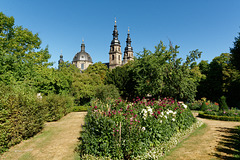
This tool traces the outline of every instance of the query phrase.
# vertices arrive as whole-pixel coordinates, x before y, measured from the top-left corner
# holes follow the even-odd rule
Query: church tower
[[[126,43],[125,52],[124,50],[123,64],[125,64],[132,60],[133,60],[133,49],[131,45],[131,40],[129,30],[128,28],[128,33]]]
[[[109,68],[112,69],[122,65],[122,57],[121,48],[120,41],[118,39],[118,34],[119,36],[116,23],[116,19],[115,21],[114,30],[112,36],[113,34],[113,40],[111,42],[109,54]]]
[[[62,53],[60,56],[60,60],[58,62],[58,69],[60,69],[62,64],[60,63],[64,63],[63,57]]]

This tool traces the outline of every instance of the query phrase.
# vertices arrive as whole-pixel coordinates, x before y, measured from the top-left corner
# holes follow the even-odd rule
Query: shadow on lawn
[[[224,160],[239,160],[240,158],[240,134],[238,129],[229,128],[225,127],[219,127],[217,131],[226,133],[230,133],[229,134],[228,136],[224,135],[222,135],[217,147],[216,150],[222,154],[216,153],[213,155],[216,156],[216,157]]]

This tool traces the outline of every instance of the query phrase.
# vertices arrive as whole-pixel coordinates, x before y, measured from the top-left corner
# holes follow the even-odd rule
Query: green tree
[[[116,86],[119,89],[120,93],[121,96],[126,99],[131,99],[135,98],[135,82],[133,79],[132,61],[128,63],[121,67],[116,67],[116,68],[111,70],[111,71],[107,73],[107,77],[105,83],[108,84],[112,84]]]
[[[198,90],[196,97],[196,99],[200,99],[204,97],[209,97],[209,91],[208,93],[209,85],[207,79],[206,79],[208,75],[209,71],[209,66],[208,61],[206,61],[202,60],[198,65],[201,73],[202,75],[201,79],[198,86],[197,87],[197,92]]]
[[[109,71],[108,67],[104,64],[100,62],[96,62],[98,63],[94,63],[94,64],[89,66],[84,72],[85,73],[91,74],[92,73],[100,75],[102,81],[104,81],[106,77],[106,75]]]
[[[233,48],[230,48],[231,56],[231,62],[236,68],[237,69],[240,71],[240,32],[238,37],[235,37],[235,40]]]
[[[33,34],[32,32],[27,29],[20,26],[14,26],[14,17],[8,17],[1,12],[0,13],[0,69],[0,80],[5,81],[3,82],[8,83],[14,80],[24,80],[27,78],[31,77],[34,72],[34,65],[52,65],[49,63],[47,63],[50,56],[48,51],[48,47],[41,49],[41,41],[37,34]]]

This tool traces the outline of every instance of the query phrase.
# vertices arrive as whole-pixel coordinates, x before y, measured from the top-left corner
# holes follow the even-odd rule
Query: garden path
[[[205,128],[201,129],[196,133],[189,137],[185,140],[177,147],[172,151],[170,155],[163,159],[166,160],[209,160],[218,159],[229,160],[229,159],[233,160],[237,160],[239,158],[235,158],[231,155],[235,152],[234,147],[239,147],[239,145],[234,143],[234,136],[236,135],[236,131],[235,127],[240,126],[240,122],[219,121],[215,120],[205,119],[197,117],[198,119],[202,121],[206,124]]]
[[[10,148],[8,152],[4,153],[0,158],[2,160],[71,160],[76,159],[77,156],[74,150],[78,141],[79,133],[80,135],[81,126],[84,122],[84,118],[87,112],[73,112],[56,122],[49,122],[45,123],[45,126],[42,132],[31,138],[22,142],[15,146]]]
[[[43,131],[32,138],[28,140],[24,141],[19,144],[15,146],[10,148],[8,152],[4,153],[0,158],[2,160],[71,160],[78,159],[76,154],[74,153],[74,149],[78,141],[79,133],[81,129],[81,124],[85,123],[84,122],[84,118],[87,112],[72,112],[67,115],[60,120],[56,122],[49,122],[45,124]],[[233,159],[232,154],[235,146],[233,142],[232,136],[234,136],[234,130],[235,126],[240,126],[240,122],[235,122],[219,121],[200,118],[196,117],[202,121],[208,126],[204,128],[199,130],[196,134],[192,135],[181,143],[177,148],[172,151],[170,155],[164,158],[166,160],[200,160],[223,159]]]

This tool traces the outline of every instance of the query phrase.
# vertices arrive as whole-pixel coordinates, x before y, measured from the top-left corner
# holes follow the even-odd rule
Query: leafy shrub
[[[208,108],[205,102],[203,102],[200,109],[202,111],[208,110],[206,109]]]
[[[193,110],[200,110],[200,109],[202,105],[202,101],[200,100],[196,101],[192,102],[194,103],[189,103],[187,104],[190,109]]]
[[[23,85],[19,85],[9,86],[1,85],[0,96],[0,136],[0,153],[4,152],[10,147],[20,142],[21,140],[26,139],[36,134],[42,129],[44,121],[44,109],[41,100],[37,99],[37,95],[30,87],[26,87]]]
[[[89,106],[76,106],[72,107],[71,111],[74,112],[80,112],[87,111],[87,110]]]
[[[71,111],[71,109],[73,106],[73,98],[71,96],[63,94],[61,95],[53,94],[47,95],[49,96],[44,97],[46,113],[45,118],[46,121],[54,121],[58,120]]]
[[[212,115],[203,113],[199,113],[199,117],[205,118],[218,120],[229,121],[240,121],[240,117],[234,117],[224,116]]]
[[[220,110],[228,110],[228,106],[226,102],[226,97],[224,96],[222,96],[219,101],[221,102],[219,102],[220,108]]]
[[[100,101],[96,101],[94,105],[88,109],[88,113],[85,119],[85,124],[83,127],[84,131],[81,135],[80,139],[80,143],[77,149],[78,152],[81,157],[86,157],[86,155],[100,157],[108,157],[112,159],[132,159],[137,156],[140,156],[148,151],[152,148],[160,145],[169,141],[174,134],[185,130],[191,126],[196,120],[186,105],[178,103],[171,99],[165,99],[157,101],[147,101],[146,99],[140,100],[138,97],[134,102],[130,104],[121,100],[122,99],[113,100],[109,99],[104,103]]]
[[[115,85],[111,84],[109,85],[102,85],[98,87],[97,86],[95,97],[102,101],[106,101],[107,98],[110,98],[115,99],[120,97],[119,91]]]

